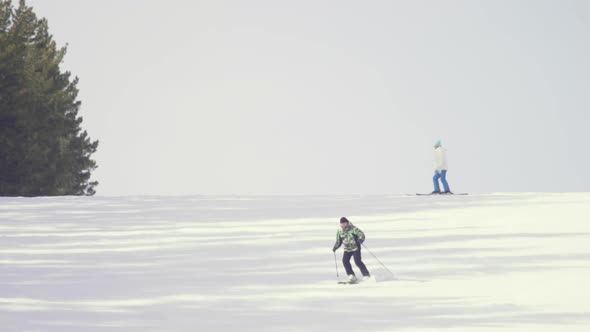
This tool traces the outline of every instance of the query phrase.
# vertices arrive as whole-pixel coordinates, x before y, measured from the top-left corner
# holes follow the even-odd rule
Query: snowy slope
[[[534,331],[590,331],[590,193],[566,194],[503,194],[444,197],[320,196],[248,197],[212,196],[172,197],[118,197],[0,198],[0,331],[418,331]],[[367,234],[367,248],[396,275],[392,277],[366,249],[362,257],[379,282],[338,286],[332,249],[340,216],[346,216]],[[344,278],[339,250],[338,263],[340,278]]]

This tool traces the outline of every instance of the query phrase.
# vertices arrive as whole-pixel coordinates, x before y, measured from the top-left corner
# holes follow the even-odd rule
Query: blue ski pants
[[[435,192],[440,192],[440,191],[439,178],[443,185],[443,187],[445,192],[450,192],[449,184],[448,183],[446,179],[447,170],[442,170],[440,173],[436,171],[433,177],[434,189]]]

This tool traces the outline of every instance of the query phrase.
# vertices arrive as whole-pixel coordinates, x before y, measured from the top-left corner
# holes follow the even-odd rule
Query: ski
[[[361,282],[359,281],[339,281],[336,283],[341,284],[358,284]]]
[[[431,193],[416,193],[417,196],[445,196],[462,195],[468,195],[468,193],[449,193],[445,194]]]

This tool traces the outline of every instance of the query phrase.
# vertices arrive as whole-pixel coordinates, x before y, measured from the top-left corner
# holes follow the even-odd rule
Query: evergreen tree
[[[11,0],[0,0],[0,196],[9,196],[94,195],[97,182],[90,182],[91,173],[97,166],[91,156],[97,149],[98,141],[92,141],[86,132],[81,129],[82,118],[78,114],[81,104],[77,99],[77,78],[71,79],[71,72],[61,72],[60,65],[66,53],[66,47],[58,48],[48,30],[48,25],[46,19],[38,19],[31,7],[26,6],[25,0],[20,0],[18,7],[14,7]]]

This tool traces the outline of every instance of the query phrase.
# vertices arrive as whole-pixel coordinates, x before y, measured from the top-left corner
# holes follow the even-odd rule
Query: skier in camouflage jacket
[[[354,257],[355,264],[360,270],[362,274],[365,278],[369,278],[370,274],[362,260],[361,255],[361,245],[365,239],[364,233],[350,222],[345,216],[340,219],[340,228],[337,233],[336,238],[336,243],[334,244],[333,251],[335,252],[343,243],[344,245],[343,264],[347,273],[349,281],[353,282],[356,281],[356,276],[350,263],[351,257]]]

